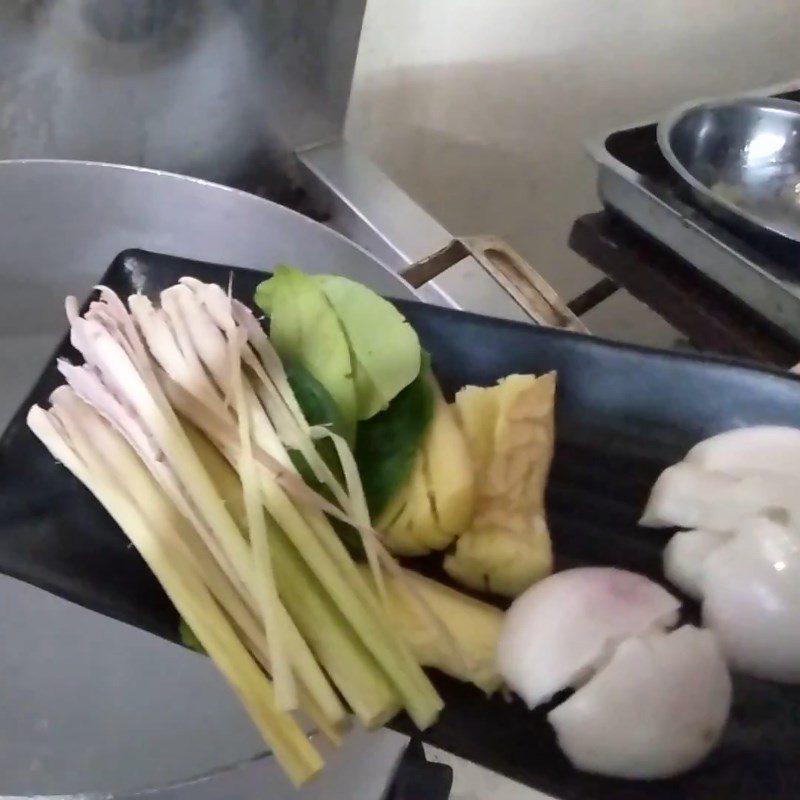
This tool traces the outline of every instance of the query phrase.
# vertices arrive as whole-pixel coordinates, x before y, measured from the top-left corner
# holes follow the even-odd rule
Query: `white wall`
[[[615,126],[653,116],[686,99],[764,85],[800,76],[800,0],[446,0],[368,0],[348,123],[349,138],[365,146],[379,164],[448,228],[459,233],[492,232],[508,238],[569,298],[599,276],[566,249],[566,238],[574,217],[596,206],[593,167],[584,153],[585,140]]]

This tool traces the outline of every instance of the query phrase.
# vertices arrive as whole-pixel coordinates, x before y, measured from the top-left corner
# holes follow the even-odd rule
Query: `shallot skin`
[[[587,683],[547,716],[555,729],[560,747],[575,766],[585,771],[627,779],[656,779],[670,777],[689,770],[705,758],[720,738],[730,711],[732,689],[726,664],[712,633],[690,626],[684,626],[668,634],[660,633],[626,640],[619,645],[606,665]]]
[[[616,568],[586,567],[557,573],[536,584],[516,599],[506,614],[498,642],[498,668],[509,686],[532,708],[548,700],[559,691],[583,682],[613,646],[626,638],[669,626],[677,620],[680,602],[663,588],[641,575]]]
[[[725,654],[734,669],[761,678],[792,684],[800,683],[800,532],[768,518],[759,518],[743,522],[729,542],[718,549],[707,558],[702,569],[703,622],[715,631]]]

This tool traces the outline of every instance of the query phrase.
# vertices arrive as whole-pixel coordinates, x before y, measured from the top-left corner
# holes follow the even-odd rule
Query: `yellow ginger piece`
[[[386,545],[396,554],[412,556],[446,548],[469,524],[472,519],[476,500],[475,473],[466,439],[459,425],[454,409],[445,400],[434,381],[434,414],[409,478],[381,515],[376,526],[384,532]]]
[[[478,477],[477,500],[472,524],[457,540],[454,553],[445,557],[444,568],[451,577],[468,587],[513,597],[552,571],[552,549],[544,511],[544,491],[554,448],[554,419],[555,373],[537,377],[530,375],[511,375],[490,388],[466,387],[456,395],[455,405],[468,441]]]
[[[396,575],[385,575],[389,614],[399,634],[409,646],[415,657],[422,666],[435,668],[457,679],[474,684],[488,694],[499,688],[502,682],[496,666],[496,649],[503,613],[497,608],[410,570],[403,570],[402,580]],[[362,574],[372,582],[372,576],[368,567],[361,565]],[[446,634],[431,621],[432,613],[446,629]]]

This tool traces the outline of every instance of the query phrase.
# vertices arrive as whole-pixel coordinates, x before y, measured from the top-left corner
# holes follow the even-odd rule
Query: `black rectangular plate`
[[[398,303],[432,356],[435,372],[449,395],[465,384],[488,385],[510,373],[558,371],[556,455],[548,491],[548,512],[560,567],[581,564],[617,565],[660,579],[660,556],[667,535],[637,528],[636,519],[658,471],[678,459],[698,440],[726,429],[756,423],[800,425],[800,381],[792,377],[736,363],[620,345],[602,340],[412,303]],[[439,722],[422,736],[427,741],[564,800],[684,800],[752,800],[757,797],[784,800],[800,798],[800,689],[737,678],[735,708],[722,744],[700,768],[677,779],[646,784],[602,779],[573,770],[558,750],[543,712],[529,712],[520,703],[484,698],[477,690],[449,679],[436,678],[447,704]],[[176,636],[176,615],[147,568],[94,499],[47,454],[24,425],[30,404],[43,403],[60,380],[54,358],[75,355],[65,339],[0,440],[0,570],[90,608],[173,640]],[[137,251],[120,254],[101,281],[124,297],[139,290],[153,296],[185,274],[227,286],[231,268]],[[234,269],[233,293],[247,303],[264,274]],[[406,719],[393,723],[400,730],[412,733]]]

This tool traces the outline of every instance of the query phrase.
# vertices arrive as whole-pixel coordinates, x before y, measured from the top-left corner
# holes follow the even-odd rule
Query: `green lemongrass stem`
[[[270,593],[275,592],[271,600],[282,614],[278,619],[288,626],[289,631],[279,631],[280,635],[288,636],[305,644],[290,616],[282,609],[275,584],[270,548],[273,538],[277,533],[276,526],[269,519],[265,519],[253,459],[253,443],[251,439],[264,441],[280,457],[280,443],[270,422],[243,374],[241,352],[247,345],[242,331],[237,327],[232,315],[229,313],[220,320],[225,325],[223,332],[228,340],[231,371],[231,381],[240,431],[240,467],[239,472],[242,482],[249,529],[256,557],[261,561],[264,572],[271,584]],[[318,666],[307,646],[302,652],[305,667]],[[285,460],[288,468],[293,468],[286,453]],[[294,663],[296,659],[292,657],[292,666],[302,666]],[[259,556],[259,542],[261,551]]]
[[[462,667],[468,663],[468,657],[437,612],[407,577],[404,570],[384,545],[382,541],[377,535],[369,536],[370,531],[375,533],[371,527],[350,523],[367,536],[382,567],[404,587],[414,600],[430,628],[447,643]],[[363,578],[338,537],[332,538],[325,533],[325,528],[330,528],[330,524],[323,514],[303,510],[304,516],[323,542],[328,544],[330,553],[337,561],[341,569],[351,575],[351,569],[355,568],[359,576]],[[354,586],[361,588],[358,581],[354,581]],[[371,593],[373,588],[366,586],[367,591]]]
[[[276,575],[279,591],[286,607],[303,635],[350,707],[364,725],[371,728],[383,724],[399,710],[399,698],[377,663],[355,634],[347,621],[333,605],[318,580],[280,528],[276,528],[271,539],[276,567]],[[199,431],[193,441],[199,454],[238,523],[245,528],[241,483],[225,456]]]
[[[238,472],[241,480],[250,541],[256,566],[256,592],[264,621],[273,669],[273,678],[279,706],[285,710],[293,710],[297,705],[297,693],[290,658],[286,648],[288,634],[281,603],[276,586],[270,549],[269,537],[252,450],[250,414],[246,404],[236,332],[229,333],[230,357],[234,401],[237,411],[239,434],[239,449]]]
[[[389,721],[400,708],[399,696],[374,657],[365,647],[343,615],[330,602],[329,598],[310,569],[281,530],[273,539],[273,549],[281,569],[278,579],[278,585],[285,604],[303,635],[360,722],[369,730],[378,727]]]
[[[275,431],[243,373],[241,351],[248,346],[244,332],[236,325],[231,312],[221,320],[227,326],[222,330],[229,341],[232,385],[240,431],[240,460],[245,466],[244,470],[240,467],[239,472],[242,483],[250,535],[257,557],[261,560],[265,573],[271,577],[275,603],[282,613],[284,624],[290,629],[280,633],[305,644],[292,619],[281,607],[275,582],[270,551],[273,540],[279,531],[269,518],[265,519],[253,457],[254,442],[261,441],[271,448],[277,458],[284,454],[286,467],[292,469],[293,465],[282,447]],[[293,651],[292,666],[319,667],[307,645],[302,652],[303,664],[296,664]],[[262,553],[258,555],[259,541]],[[320,678],[324,678],[320,669]]]
[[[310,428],[310,432],[314,440],[326,438],[333,442],[340,463],[344,474],[347,491],[352,503],[353,515],[363,526],[370,526],[369,514],[363,488],[354,457],[347,443],[343,438],[327,428],[320,426]],[[389,600],[381,567],[381,563],[376,546],[376,538],[367,534],[362,529],[358,529],[361,540],[378,594],[387,612],[389,608]]]
[[[137,384],[137,380],[138,376],[135,370],[127,369],[126,371],[125,356],[127,355],[124,351],[120,354],[114,353],[115,358],[111,357],[116,344],[113,340],[109,342],[106,337],[96,337],[96,341],[93,341],[93,345],[92,360],[100,366],[111,372],[114,376],[114,381],[118,387],[125,387],[128,398],[141,416],[147,417],[149,411],[149,416],[154,418],[148,422],[155,422],[163,424],[163,420],[157,419],[159,414],[166,418],[168,424],[170,421],[170,416],[172,409],[168,407],[165,400],[162,405],[161,396],[157,390],[153,393],[153,397],[148,396],[146,391],[142,392],[143,387]],[[416,710],[415,716],[420,724],[424,726],[430,721],[437,711],[437,706],[440,702],[427,681],[420,671],[420,675],[423,681],[421,685],[422,691],[419,700],[421,701]],[[400,662],[406,660],[401,658],[400,660],[394,657],[390,657],[390,665],[383,665],[388,668],[388,672],[402,673],[408,671],[403,669],[404,665]],[[164,437],[163,433],[159,440],[163,450],[167,451],[167,455],[175,455],[175,447],[171,437]],[[406,684],[403,692],[408,693],[408,675],[395,675],[396,682],[402,687],[405,682]],[[199,485],[202,481],[197,481],[186,487],[190,490],[193,489],[203,490]],[[202,498],[193,497],[192,499],[202,508]],[[298,479],[297,481],[302,488],[301,491],[308,488]],[[150,424],[150,428],[156,427],[156,434],[161,433],[157,426]],[[374,645],[369,636],[366,637],[369,645]],[[179,435],[175,437],[178,441],[178,445],[182,444]],[[122,355],[122,369],[120,369],[120,360],[119,355]],[[422,697],[427,691],[428,697],[423,700]],[[369,593],[365,586],[363,591],[369,596]],[[314,492],[309,492],[312,498],[316,496]],[[394,645],[389,635],[389,644]],[[345,588],[346,595],[349,595],[349,590]],[[209,510],[207,506],[204,510],[208,514]],[[313,532],[309,531],[312,537],[311,541],[313,541]],[[168,452],[172,444],[172,453]],[[211,494],[213,497],[213,487],[211,487]],[[392,645],[391,650],[398,649]],[[178,448],[178,455],[180,455],[180,448]],[[289,475],[288,478],[297,477]],[[414,712],[413,706],[411,707],[412,713]],[[427,707],[425,707],[425,701],[427,701]],[[115,347],[118,351],[121,348]],[[352,569],[352,562],[349,562]],[[357,603],[356,608],[361,604]],[[84,331],[84,333],[89,333],[89,331]],[[370,609],[369,604],[366,608]],[[379,622],[378,629],[381,627]],[[380,651],[380,642],[378,648]],[[284,499],[289,499],[284,497],[281,493]],[[372,620],[373,623],[377,620]]]
[[[125,365],[125,359],[129,354],[132,348],[123,346],[114,339],[112,334],[101,326],[96,325],[94,331],[80,326],[80,320],[73,320],[73,325],[78,331],[79,335],[85,335],[89,340],[88,333],[94,333],[93,349],[86,353],[87,358],[91,355],[95,361],[103,362],[104,348],[108,350],[116,347],[121,357],[113,364],[117,367],[129,367],[127,378],[121,378],[115,373],[116,382],[130,388],[131,379],[136,378],[135,367],[129,360]],[[252,591],[254,587],[254,571],[247,552],[248,548],[240,532],[236,529],[234,537],[228,537],[225,555],[230,556],[229,560],[234,562],[235,575],[248,587],[248,591]],[[333,694],[317,664],[316,674],[309,682],[312,687],[317,686],[317,695],[320,701],[327,701],[329,709]],[[152,381],[148,381],[146,363],[139,373],[141,379],[138,388],[134,379],[132,387],[140,389],[140,400],[145,399],[147,383],[152,383],[157,386],[152,399],[157,406],[161,389],[156,384],[154,372]],[[313,659],[307,647],[299,651],[298,658],[306,670],[314,664]],[[165,416],[174,418],[174,414],[165,399]],[[177,434],[176,438],[179,442],[183,432],[179,427],[173,431]],[[163,434],[159,442],[164,447],[169,447],[169,442],[165,442]],[[182,462],[181,467],[192,466],[191,461],[186,459]],[[299,635],[293,638],[294,643],[303,640]],[[157,420],[157,414],[152,414],[153,418]],[[98,341],[100,351],[98,360]],[[329,690],[326,699],[325,690]],[[188,451],[194,457],[193,451]],[[188,493],[190,487],[185,487]],[[196,476],[199,470],[195,470]]]
[[[251,380],[255,390],[267,414],[287,446],[298,450],[306,456],[312,455],[309,446],[308,426],[300,424],[286,405],[278,391],[272,378],[266,371],[260,359],[248,340],[248,345],[243,351],[243,361],[251,375]]]
[[[322,513],[314,509],[298,509],[282,487],[281,478],[289,474],[274,458],[261,451],[254,455],[261,474],[262,493],[267,511],[292,542],[367,648],[371,652],[394,685],[415,722],[421,728],[429,727],[442,707],[441,700],[406,645],[393,635],[386,614],[378,612],[379,599],[366,583],[341,542]],[[201,408],[173,384],[170,394],[180,412],[212,439],[231,464],[237,465],[238,445],[229,430],[220,430],[220,426],[208,427]],[[298,479],[304,490],[314,498],[320,497]],[[274,467],[275,471],[269,469],[262,460]]]
[[[233,312],[236,319],[247,331],[249,341],[261,363],[266,374],[278,397],[287,409],[301,431],[307,437],[308,424],[297,400],[290,386],[286,372],[280,359],[263,329],[250,311],[244,304],[234,301],[233,306]]]
[[[380,534],[369,525],[356,520],[349,514],[317,493],[306,484],[294,468],[280,440],[272,434],[261,441],[269,444],[269,452],[259,445],[254,451],[255,459],[287,493],[297,500],[321,512],[326,513],[381,541]],[[175,408],[200,429],[224,452],[231,463],[235,464],[238,457],[238,438],[232,418],[225,420],[215,416],[209,417],[203,404],[168,373],[163,372],[161,377],[164,391]]]
[[[292,470],[293,466],[272,425],[249,384],[244,381],[242,374],[242,346],[236,341],[240,331],[233,318],[231,311],[229,298],[220,295],[215,310],[217,315],[212,317],[212,309],[206,304],[206,310],[228,340],[230,369],[228,386],[232,386],[236,401],[240,430],[244,424],[248,429],[248,438],[247,443],[240,435],[240,450],[245,452],[239,454],[239,463],[247,463],[248,467],[247,472],[240,467],[239,471],[245,484],[244,488],[246,504],[250,509],[248,515],[251,537],[256,545],[259,540],[267,541],[266,537],[262,537],[254,526],[254,509],[256,505],[255,499],[247,500],[250,490],[247,484],[249,477],[249,469],[252,464],[252,448],[249,438],[251,427],[256,442],[265,450],[271,453],[276,460],[281,459],[283,469]],[[217,367],[216,374],[218,382],[222,380],[223,376]],[[205,364],[211,373],[215,371],[213,364]],[[195,320],[203,315],[196,309]],[[263,521],[263,511],[259,511],[259,515]],[[219,332],[215,337],[219,342]],[[241,343],[247,348],[246,341]],[[255,524],[261,526],[261,520]]]
[[[183,542],[208,588],[232,621],[241,631],[254,655],[269,673],[272,669],[264,629],[256,619],[253,599],[246,600],[239,594],[189,522],[168,498],[132,448],[97,412],[66,387],[58,387],[51,396],[52,412],[65,427],[85,463],[95,458],[94,468],[108,473],[140,509],[155,530],[160,525],[176,534]],[[302,637],[292,625],[289,631],[289,650],[298,656],[298,675],[304,690],[300,705],[319,729],[334,743],[340,742],[340,731],[346,724],[346,712]]]
[[[393,680],[397,682],[398,689],[410,706],[409,710],[422,727],[427,726],[438,711],[441,701],[409,652],[387,635],[386,620],[372,619],[371,621],[377,630],[383,629],[381,639],[395,651],[398,658],[390,658],[384,666],[390,674],[394,671]],[[306,495],[312,503],[324,502],[332,512],[348,521],[353,522],[334,506],[321,498],[306,485],[298,475],[294,474],[270,454],[262,451],[259,455],[276,469],[273,475],[267,477],[267,507],[278,523],[292,537],[296,532],[287,530],[286,523],[278,517],[278,513],[291,516],[291,511],[297,512],[282,491],[276,494],[273,490],[278,488],[273,482],[284,480],[292,485],[297,493]],[[350,567],[351,580],[358,586],[361,598],[366,600],[366,607],[371,608],[372,592],[363,581],[341,543],[328,526],[329,535],[325,537],[330,547],[340,546],[339,561]],[[350,588],[345,588],[344,593],[339,596],[338,602],[346,602],[354,600]],[[228,441],[226,455],[232,463],[236,464],[236,454],[231,452],[230,441]],[[269,501],[271,492],[273,501],[286,504],[283,509],[274,510]],[[195,413],[193,421],[205,430],[203,422]],[[217,374],[217,382],[224,382],[227,376]],[[312,537],[311,541],[316,539],[314,530],[305,529]],[[304,557],[308,557],[304,549],[295,542]],[[367,645],[379,647],[367,638]],[[215,367],[211,364],[206,365],[212,373]],[[304,518],[300,515],[296,514],[295,522]],[[367,526],[356,523],[356,527],[362,529]],[[215,333],[219,337],[219,327]],[[340,591],[343,587],[339,583]]]
[[[132,446],[153,476],[182,513],[189,519],[214,557],[240,592],[247,596],[251,596],[244,577],[232,564],[214,533],[185,495],[179,479],[172,468],[152,445],[140,420],[126,410],[104,385],[96,374],[86,366],[78,367],[65,362],[59,362],[59,369],[75,392],[102,415]],[[239,542],[243,555],[247,557],[247,543]]]
[[[173,462],[177,459],[184,471],[196,466],[180,437],[181,431],[175,424],[175,416],[160,387],[151,361],[132,320],[117,296],[109,290],[103,291],[110,308],[114,308],[119,321],[114,330],[109,330],[90,316],[82,320],[77,313],[77,304],[73,297],[67,300],[67,312],[71,323],[73,343],[83,354],[88,364],[95,367],[127,401],[126,415],[138,415],[139,423]],[[224,559],[235,572],[239,581],[246,581],[250,577],[247,550],[236,531],[225,525],[224,510],[214,503],[213,487],[206,482],[198,489],[193,481],[184,482],[185,496],[180,502],[194,504],[209,532],[217,537]],[[180,471],[174,470],[179,482],[182,478]],[[195,471],[195,477],[199,482],[203,478]],[[116,426],[120,420],[109,417]],[[99,378],[94,377],[100,386],[104,385]],[[73,383],[80,395],[81,388]],[[91,397],[86,397],[87,401],[93,404]]]
[[[348,499],[339,482],[314,448],[310,446],[310,428],[291,387],[283,365],[261,326],[247,307],[235,300],[231,306],[234,317],[247,333],[252,350],[245,362],[255,375],[255,389],[270,417],[287,445],[299,449],[314,473],[315,477],[332,491],[336,500],[345,508]]]
[[[284,446],[292,446],[300,452],[317,480],[331,491],[335,500],[346,513],[355,514],[357,507],[354,500],[341,484],[319,453],[313,443],[311,430],[304,418],[302,427],[285,406],[274,385],[258,359],[251,352],[246,360],[247,366],[252,370],[255,380],[254,390],[273,423],[281,441]]]
[[[256,441],[262,449],[290,470],[295,471],[283,445],[299,449],[317,479],[331,490],[337,503],[346,511],[350,513],[350,498],[315,448],[311,439],[308,425],[289,385],[283,366],[254,317],[242,304],[232,300],[216,284],[205,284],[195,279],[185,278],[180,282],[193,291],[197,303],[196,316],[200,306],[220,329],[226,331],[237,324],[255,348],[255,353],[246,343],[241,352],[242,361],[255,379],[254,393],[263,406],[261,410],[269,425],[260,427]],[[206,365],[211,370],[214,365]],[[255,331],[261,331],[260,337]]]
[[[125,351],[115,339],[104,331],[93,340],[94,365],[104,373],[113,374],[115,384],[124,390],[126,399],[135,410],[145,427],[157,442],[179,479],[187,497],[216,536],[224,553],[246,586],[253,592],[254,575],[246,544],[239,529],[234,523],[193,450],[174,412],[153,376],[152,388],[130,359]]]
[[[310,509],[302,507],[297,511],[312,530],[319,543],[347,576],[365,604],[371,605],[376,601],[371,589],[363,580],[349,554],[321,512],[326,511],[354,527],[371,542],[371,549],[386,569],[403,583],[408,584],[401,567],[386,549],[376,531],[372,528],[342,512],[307,486],[294,472],[290,471],[271,454],[260,450],[254,455],[263,473],[263,481],[269,481],[271,477],[294,498],[306,499]],[[170,381],[165,387],[174,405],[200,429],[204,431],[231,463],[235,464],[238,457],[237,445],[232,441],[232,432],[227,426],[208,419],[193,398],[174,382]],[[419,605],[429,619],[429,623],[451,646],[459,659],[465,660],[459,646],[436,613],[414,587],[410,585],[406,589],[415,596]],[[407,662],[418,666],[409,651]]]
[[[411,717],[420,728],[425,728],[432,724],[442,707],[441,699],[404,643],[398,640],[391,629],[388,618],[380,606],[380,602],[365,582],[335,533],[323,517],[328,529],[326,539],[333,540],[341,547],[350,569],[344,572],[330,554],[330,550],[320,541],[315,531],[281,488],[268,473],[262,481],[262,491],[268,511],[295,546],[362,641],[378,662],[395,687]]]
[[[198,573],[235,626],[240,629],[253,655],[267,671],[271,670],[265,633],[253,613],[252,607],[248,606],[202,543],[191,530],[189,522],[168,499],[127,442],[89,406],[67,387],[59,387],[51,396],[52,412],[63,426],[79,456],[96,472],[112,474],[117,484],[139,508],[153,530],[174,531],[184,543]],[[304,641],[294,629],[293,649],[302,654],[305,662],[299,670],[303,684],[300,706],[320,731],[336,746],[341,743],[341,732],[347,725],[346,711],[314,659]]]
[[[183,279],[182,283],[189,285],[219,327],[231,326],[231,316],[246,333],[258,359],[245,347],[242,351],[242,359],[255,378],[255,391],[267,410],[274,409],[276,420],[285,420],[284,410],[288,410],[303,441],[311,446],[299,448],[318,480],[330,488],[342,509],[329,508],[325,510],[354,526],[359,531],[378,593],[385,605],[389,602],[380,564],[385,565],[414,598],[432,630],[448,642],[457,659],[464,662],[465,656],[457,642],[434,610],[407,579],[403,571],[385,548],[379,535],[371,526],[365,497],[355,461],[349,448],[341,438],[324,428],[312,429],[308,424],[291,389],[282,364],[264,331],[246,307],[230,299],[217,285],[202,283],[194,279]],[[346,480],[346,493],[321,458],[311,440],[324,436],[333,440]],[[322,542],[332,544],[332,554],[346,570],[353,563],[336,536],[331,536],[323,529],[319,515],[313,515],[311,522]],[[258,441],[265,455],[294,472],[280,439],[273,434]],[[296,442],[296,437],[284,429],[282,439]],[[303,483],[302,487],[316,495],[316,499],[326,501]]]
[[[93,474],[55,427],[43,409],[35,405],[28,414],[28,425],[49,451],[87,487],[119,525],[148,564],[180,613],[239,696],[254,722],[295,785],[300,785],[318,773],[323,765],[321,757],[291,715],[276,707],[271,684],[249,653],[201,580],[196,576],[191,558],[181,555],[180,549],[166,550],[160,537],[129,499],[102,475]]]
[[[68,387],[59,387],[50,396],[52,407],[49,413],[58,420],[73,449],[94,472],[108,475],[131,502],[136,504],[154,530],[161,528],[173,532],[181,541],[208,588],[231,619],[254,644],[266,654],[266,640],[254,614],[253,601],[240,595],[193,529],[189,522],[168,498],[131,447],[113,427]]]
[[[379,534],[370,524],[363,489],[352,454],[345,441],[327,429],[318,426],[311,430],[312,435],[329,437],[333,440],[348,483],[348,491],[353,498],[355,508],[364,510],[355,517],[340,512],[334,515],[359,531],[379,595],[386,608],[388,601],[381,566],[396,578],[415,600],[432,630],[446,641],[461,664],[466,664],[467,658],[459,644],[437,613],[406,577],[403,569],[386,548]],[[312,509],[300,508],[300,513],[315,532],[319,540],[361,593],[365,602],[373,602],[372,589],[360,580],[361,576],[345,547],[318,507],[331,505],[311,489],[304,487],[321,500],[322,504],[310,503]]]

